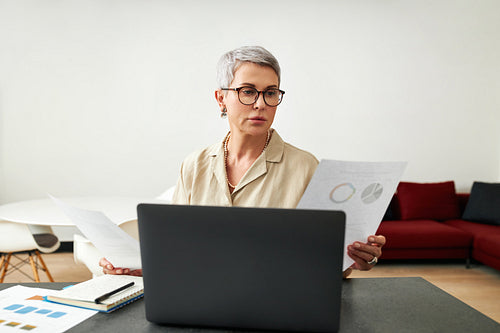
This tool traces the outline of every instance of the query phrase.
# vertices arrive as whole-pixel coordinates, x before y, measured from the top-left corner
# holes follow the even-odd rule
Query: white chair
[[[83,264],[88,268],[94,277],[103,275],[102,269],[99,265],[99,261],[103,256],[88,239],[82,236],[75,234],[74,237],[73,249],[74,255],[74,260],[76,263]],[[139,240],[138,227],[137,219],[120,224],[120,228],[121,228],[135,239]],[[171,187],[161,194],[156,199],[167,203],[171,202],[175,187]]]
[[[59,247],[60,243],[50,227],[42,227],[43,229],[38,228],[34,235],[27,224],[17,223],[4,221],[0,221],[0,252],[1,256],[0,261],[0,284],[4,281],[5,276],[9,273],[17,270],[30,278],[32,278],[19,268],[29,262],[32,269],[34,282],[40,282],[38,271],[40,267],[47,275],[49,281],[54,282],[52,277],[42,258],[40,252],[49,253],[56,251]],[[11,257],[13,256],[20,260],[17,264],[9,266]],[[23,259],[20,255],[27,254],[28,257]]]

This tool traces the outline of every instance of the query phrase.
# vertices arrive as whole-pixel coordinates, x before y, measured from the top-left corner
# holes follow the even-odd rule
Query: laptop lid
[[[149,321],[161,324],[295,331],[335,332],[339,326],[345,220],[345,213],[338,211],[227,207],[140,204],[137,209],[145,294],[146,317]]]

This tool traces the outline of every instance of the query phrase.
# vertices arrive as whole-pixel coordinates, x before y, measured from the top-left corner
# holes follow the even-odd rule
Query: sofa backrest
[[[400,220],[401,218],[400,210],[398,201],[397,192],[393,197],[383,218],[383,220]],[[459,205],[460,211],[460,215],[462,215],[464,211],[468,201],[470,194],[468,193],[456,193]]]
[[[457,193],[458,200],[460,209],[460,213],[462,216],[464,211],[470,196],[470,193]]]

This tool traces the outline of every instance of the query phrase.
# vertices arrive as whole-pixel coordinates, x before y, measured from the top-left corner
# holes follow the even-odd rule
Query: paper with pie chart
[[[407,162],[360,162],[329,160],[321,160],[310,182],[297,207],[303,209],[328,209],[345,211],[346,217],[345,248],[356,241],[366,242],[368,236],[375,234],[391,200],[406,167]],[[354,262],[344,249],[344,258],[343,269],[350,267]]]

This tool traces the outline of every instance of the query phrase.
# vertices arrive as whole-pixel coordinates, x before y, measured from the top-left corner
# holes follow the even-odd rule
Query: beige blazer
[[[177,204],[224,206],[264,207],[285,208],[295,208],[303,194],[318,164],[318,160],[311,154],[293,146],[283,141],[276,131],[272,130],[272,136],[266,149],[247,171],[231,194],[226,181],[223,145],[222,141],[207,148],[189,155],[182,164],[180,174],[174,194],[172,203]]]

